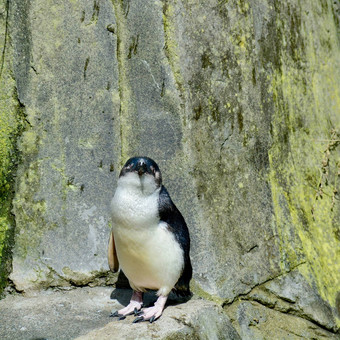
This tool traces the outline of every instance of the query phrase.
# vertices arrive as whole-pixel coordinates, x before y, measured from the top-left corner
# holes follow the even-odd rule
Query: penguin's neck
[[[114,225],[119,228],[119,226],[130,229],[141,228],[149,228],[153,226],[157,226],[159,222],[158,204],[160,188],[157,188],[152,176],[144,176],[140,179],[137,174],[129,174],[119,178],[117,189],[112,201],[111,205],[113,221]]]

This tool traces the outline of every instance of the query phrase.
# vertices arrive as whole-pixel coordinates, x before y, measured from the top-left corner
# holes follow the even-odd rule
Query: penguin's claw
[[[141,321],[144,321],[144,317],[143,316],[139,316],[136,318],[135,319],[133,322],[133,323],[137,323]]]
[[[123,320],[129,315],[137,316],[132,323],[137,323],[143,321],[148,321],[152,323],[162,315],[167,298],[167,296],[160,295],[157,300],[154,306],[141,310],[143,306],[142,293],[134,292],[129,304],[124,308],[117,311],[111,313],[110,317],[118,317],[118,321]]]
[[[126,317],[125,315],[118,313],[118,311],[114,311],[116,312],[112,312],[110,315],[110,317],[117,317],[118,319],[118,321],[124,320]]]
[[[111,312],[110,317],[118,317],[123,316],[117,312],[119,311],[114,311],[116,312]]]
[[[144,311],[139,311],[136,315],[138,316],[134,319],[133,323],[136,323],[144,321],[150,321],[148,322],[152,323],[159,317],[155,315],[153,315],[150,317],[145,316],[143,312]]]
[[[120,321],[121,320],[125,319],[126,316],[131,315],[139,315],[138,313],[142,307],[143,305],[144,304],[134,301],[130,301],[129,305],[124,308],[117,311],[111,314],[110,316],[114,317],[118,317]],[[124,318],[120,318],[123,317],[124,315]]]

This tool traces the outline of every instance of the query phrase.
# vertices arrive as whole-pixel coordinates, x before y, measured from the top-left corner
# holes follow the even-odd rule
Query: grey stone
[[[322,338],[329,339],[338,339],[338,335],[319,327],[310,321],[288,313],[283,313],[273,309],[267,308],[261,304],[253,301],[238,301],[228,310],[228,316],[232,315],[231,320],[233,325],[240,335],[241,339],[246,340],[279,339],[318,339]]]
[[[328,308],[323,303],[313,317],[332,328],[333,321],[327,322],[331,310],[338,326],[339,311],[336,305],[339,284],[338,233],[340,206],[336,204],[336,193],[339,189],[337,160],[339,156],[338,140],[339,132],[334,126],[339,126],[339,108],[332,99],[339,97],[339,55],[338,50],[337,25],[333,22],[334,8],[331,4],[288,2],[275,4],[261,1],[244,2],[216,1],[212,0],[203,2],[189,1],[166,2],[164,9],[166,24],[166,44],[182,101],[184,117],[187,124],[183,132],[186,148],[190,150],[190,159],[201,218],[198,224],[192,223],[193,247],[194,279],[204,291],[230,302],[238,295],[244,296],[255,287],[295,268],[303,268],[303,274],[316,289],[308,289],[310,300],[317,301],[321,295]],[[326,30],[330,44],[328,52],[322,47]],[[329,124],[320,118],[329,115]],[[329,105],[325,102],[333,103],[330,110],[323,109]],[[319,185],[321,197],[317,195]],[[309,263],[304,267],[299,267],[303,263]],[[311,35],[316,39],[309,42]]]
[[[200,223],[192,225],[192,233],[195,246],[192,251],[195,278],[203,290],[213,295],[232,300],[234,296],[248,291],[257,284],[277,275],[280,271],[278,264],[281,256],[274,244],[273,209],[270,186],[266,179],[269,172],[268,151],[271,143],[270,130],[270,108],[267,109],[261,104],[269,98],[269,93],[261,93],[261,88],[267,85],[264,66],[259,65],[258,82],[252,81],[253,67],[250,60],[250,53],[254,53],[254,63],[259,56],[251,37],[253,33],[253,20],[250,6],[239,7],[235,2],[206,1],[200,3],[192,1],[179,1],[165,6],[165,15],[167,22],[167,47],[175,62],[174,68],[179,75],[177,79],[183,102],[185,120],[189,122],[185,130],[184,137],[191,152],[192,175],[201,216]],[[263,27],[263,35],[268,33],[268,28]]]
[[[225,339],[236,340],[241,339],[231,324],[228,318],[222,312],[221,308],[213,303],[202,300],[191,300],[189,302],[166,308],[161,318],[152,324],[146,322],[134,324],[131,323],[135,317],[133,316],[127,317],[124,321],[108,323],[105,327],[95,330],[77,338],[78,340],[112,339],[112,336],[123,339],[153,339],[156,337],[160,339],[198,339],[202,340]]]
[[[131,290],[118,290],[117,299],[110,300],[111,288],[98,287],[92,288],[87,287],[66,291],[53,292],[49,291],[24,297],[20,296],[8,296],[0,302],[1,315],[0,336],[2,340],[18,339],[75,339],[152,339],[156,336],[160,339],[223,339],[235,340],[240,339],[237,333],[231,325],[227,316],[222,313],[222,309],[213,303],[202,300],[192,300],[186,303],[167,306],[162,317],[152,324],[148,322],[133,324],[134,316],[129,316],[123,321],[119,321],[115,318],[109,318],[111,311],[121,308],[120,302],[126,304],[131,296]],[[155,300],[155,295],[147,294],[145,303]]]
[[[321,334],[327,338],[336,338],[337,327],[332,310],[329,305],[319,297],[315,287],[309,284],[297,269],[278,277],[252,289],[247,295],[241,297],[225,307],[227,313],[243,338],[248,339],[254,338],[259,339],[270,337],[270,332],[280,330],[277,337],[292,339],[299,336],[310,338],[316,337]],[[276,320],[283,318],[277,325]],[[306,263],[300,266],[306,268]],[[296,327],[292,326],[296,323]]]
[[[339,268],[338,254],[340,207],[337,203],[340,182],[338,178],[339,140],[339,98],[340,60],[336,3],[325,2],[219,1],[108,1],[14,1],[10,2],[10,33],[14,66],[13,73],[18,94],[16,101],[26,120],[26,128],[17,145],[22,158],[18,167],[13,208],[16,223],[13,250],[13,268],[10,279],[16,289],[22,291],[59,286],[107,284],[113,278],[107,276],[106,249],[110,225],[109,206],[121,165],[130,156],[144,154],[155,159],[163,171],[164,182],[188,223],[192,240],[191,256],[194,269],[193,289],[202,296],[220,302],[233,303],[245,336],[250,336],[247,315],[269,315],[266,321],[271,329],[255,335],[274,334],[270,314],[279,317],[292,303],[294,315],[285,315],[284,319],[303,323],[300,336],[317,336],[305,331],[306,325],[337,330],[339,326]],[[238,296],[254,300],[236,304]],[[294,268],[301,274],[288,275]]]
[[[20,2],[16,3],[15,18],[20,18],[25,11],[26,19],[20,23],[22,35],[17,34],[14,41],[18,59],[15,73],[18,83],[18,98],[25,108],[26,118],[30,125],[23,134],[19,145],[23,160],[18,170],[18,178],[13,210],[16,217],[16,232],[11,279],[18,290],[22,290],[59,285],[69,285],[69,280],[78,285],[87,284],[107,271],[106,246],[109,233],[109,203],[115,187],[116,175],[120,150],[119,129],[115,122],[119,108],[118,79],[116,53],[116,37],[105,28],[115,22],[112,3],[106,0],[93,8],[93,2],[75,3],[31,1],[25,10]],[[23,42],[26,36],[30,37],[30,49]]]
[[[296,270],[282,276],[265,284],[264,285],[263,289],[275,295],[273,301],[276,301],[276,306],[279,310],[281,300],[287,301],[290,305],[289,308],[290,312],[294,311],[298,315],[310,320],[313,320],[327,329],[335,331],[338,329],[330,306],[321,299],[315,287],[308,283],[304,277]],[[281,308],[285,311],[284,307]]]
[[[100,287],[92,288],[88,288],[56,292],[48,291],[28,296],[8,296],[4,299],[0,301],[1,317],[0,330],[0,337],[5,340],[16,339],[35,339],[39,338],[50,339],[72,339],[93,329],[101,327],[112,321],[109,317],[111,308],[119,308],[120,304],[116,301],[110,299],[111,288],[107,288]]]

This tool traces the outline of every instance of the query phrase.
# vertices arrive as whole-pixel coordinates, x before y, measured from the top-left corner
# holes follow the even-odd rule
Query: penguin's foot
[[[140,314],[138,312],[140,311],[143,306],[143,293],[141,292],[134,291],[129,304],[126,307],[119,310],[111,313],[110,317],[118,317],[118,320],[123,320],[128,315],[134,314],[136,315]]]
[[[143,309],[142,313],[138,313],[138,314],[137,318],[132,322],[135,323],[142,321],[148,321],[151,323],[153,322],[161,316],[163,311],[168,297],[166,296],[162,296],[161,294],[157,300],[154,305],[153,307]]]

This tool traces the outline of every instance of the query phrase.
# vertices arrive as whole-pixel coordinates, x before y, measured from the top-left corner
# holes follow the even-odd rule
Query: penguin
[[[133,322],[146,321],[153,322],[162,315],[169,293],[173,291],[183,297],[190,298],[191,294],[189,285],[192,275],[192,267],[189,255],[190,247],[190,240],[188,228],[182,215],[173,202],[167,190],[162,184],[162,176],[159,168],[155,161],[147,157],[132,157],[125,164],[120,173],[116,190],[111,202],[112,228],[109,241],[108,252],[108,258],[109,266],[112,271],[122,270],[128,279],[133,292],[130,302],[127,306],[110,315],[124,320],[127,315],[135,314],[136,318]],[[152,307],[143,309],[143,292],[150,290],[157,290],[157,300]]]

